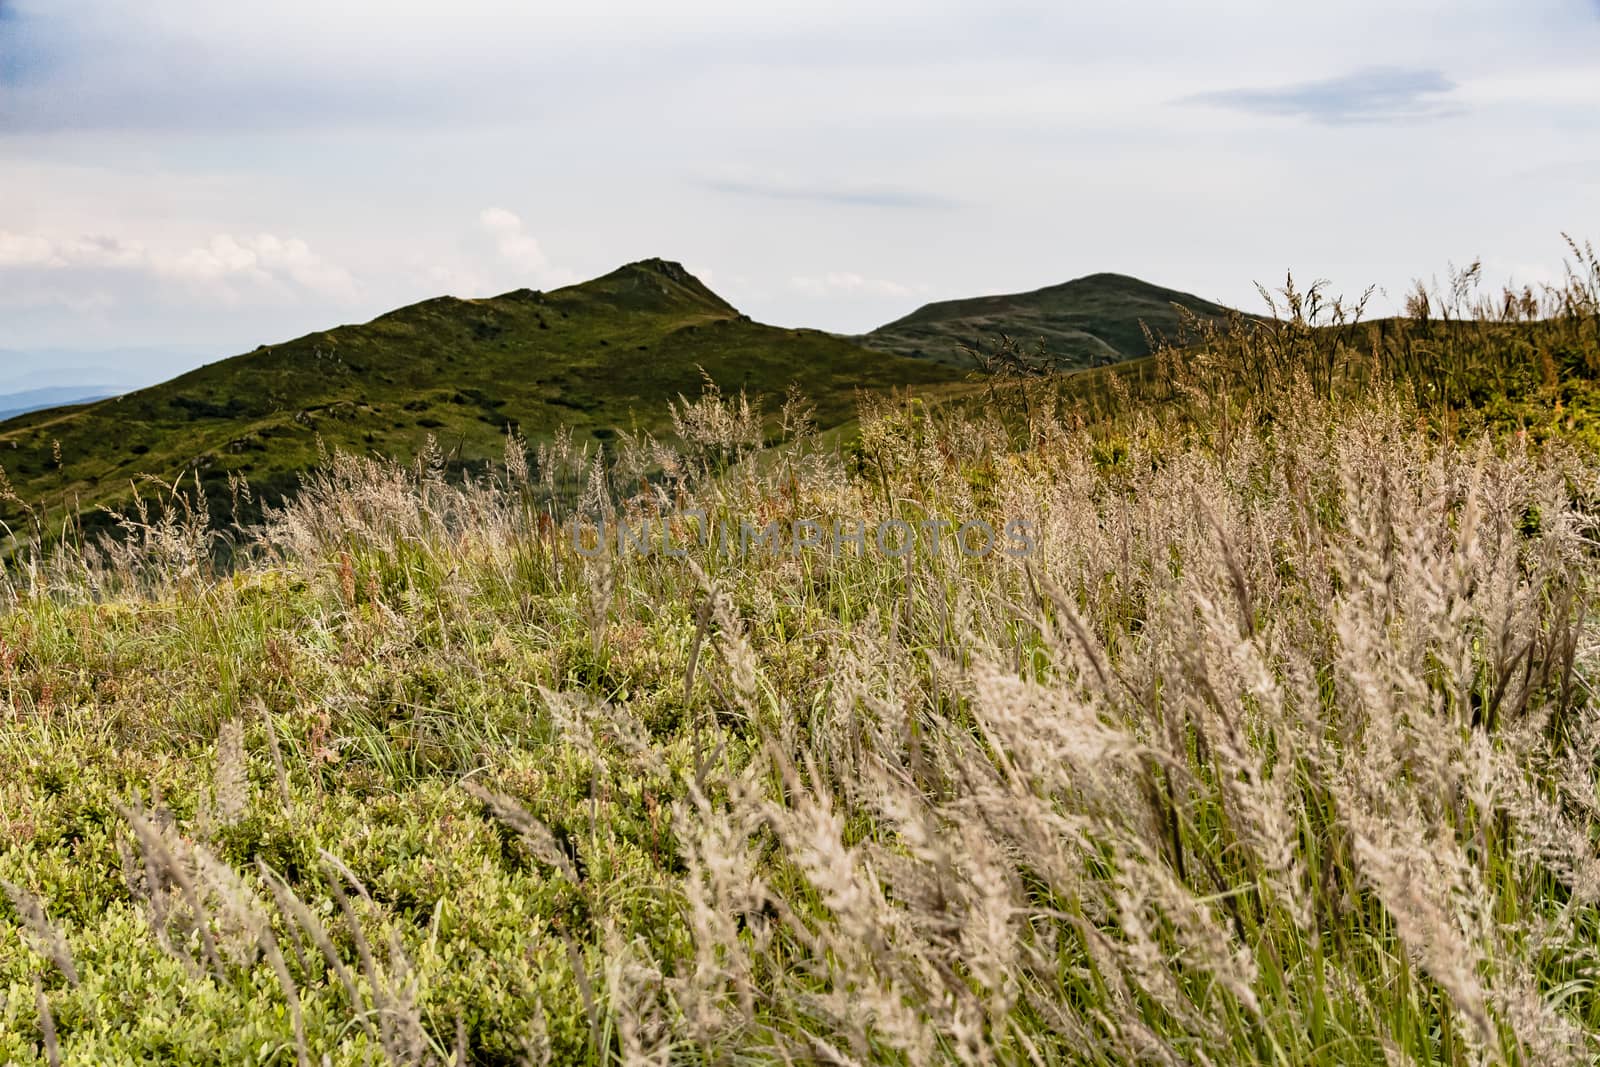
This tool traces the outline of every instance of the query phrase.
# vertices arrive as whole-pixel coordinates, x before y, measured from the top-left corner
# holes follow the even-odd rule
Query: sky
[[[468,297],[569,284],[648,256],[678,260],[750,316],[781,325],[861,332],[936,299],[1029,289],[1108,269],[1257,311],[1256,284],[1327,278],[1336,292],[1379,286],[1378,307],[1396,305],[1411,282],[1481,258],[1488,278],[1534,284],[1560,277],[1564,234],[1600,239],[1600,0],[1350,0],[1342,5],[1134,0],[1111,3],[827,0],[669,4],[631,0],[548,3],[525,0],[281,0],[262,6],[199,0],[0,0],[0,388],[106,374],[141,380],[444,293]]]

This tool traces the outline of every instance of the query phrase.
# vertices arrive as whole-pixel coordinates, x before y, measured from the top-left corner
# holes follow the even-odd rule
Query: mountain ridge
[[[51,386],[0,393],[0,424],[11,418],[37,411],[94,402],[117,394],[125,390],[109,385],[102,384],[85,386]]]

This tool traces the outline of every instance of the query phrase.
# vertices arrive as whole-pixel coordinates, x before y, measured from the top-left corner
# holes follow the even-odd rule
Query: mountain
[[[106,385],[88,386],[57,386],[0,394],[0,422],[25,413],[64,405],[82,403],[105,398],[121,391],[114,387]]]
[[[1147,326],[1158,337],[1177,337],[1182,319],[1174,303],[1205,319],[1225,317],[1230,310],[1194,295],[1156,286],[1122,274],[1100,273],[1025,293],[976,297],[932,303],[854,340],[874,350],[962,367],[972,367],[972,360],[961,352],[960,346],[991,346],[1002,333],[1030,347],[1042,339],[1048,352],[1062,359],[1064,367],[1095,367],[1151,354],[1143,327]]]
[[[432,434],[450,456],[466,462],[500,457],[508,426],[534,441],[569,425],[576,434],[604,442],[619,428],[666,429],[668,400],[701,392],[703,371],[729,392],[743,387],[777,401],[795,383],[815,405],[818,425],[833,427],[854,417],[856,389],[883,391],[902,386],[937,387],[963,378],[954,368],[866,351],[849,340],[815,330],[778,328],[752,322],[676,263],[647,259],[588,282],[548,292],[520,290],[489,299],[436,298],[391,312],[363,325],[341,326],[207,365],[165,383],[88,405],[27,414],[0,425],[0,464],[22,501],[92,514],[98,504],[127,501],[133,481],[146,474],[167,480],[197,471],[213,507],[227,505],[229,474],[246,476],[258,497],[279,498],[297,485],[299,473],[316,464],[321,447],[404,457],[414,456]],[[0,519],[14,524],[21,516],[17,501],[0,501]]]

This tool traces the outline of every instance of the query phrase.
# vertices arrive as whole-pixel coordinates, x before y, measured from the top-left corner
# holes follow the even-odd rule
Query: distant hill
[[[856,391],[957,383],[963,375],[953,368],[865,351],[849,340],[815,330],[777,328],[752,322],[676,263],[647,259],[588,282],[549,292],[521,290],[488,299],[436,298],[392,312],[363,325],[342,326],[216,362],[156,386],[82,407],[34,412],[0,425],[0,463],[22,500],[91,512],[97,504],[127,500],[132,480],[147,473],[168,480],[197,471],[214,505],[226,501],[229,473],[241,474],[269,500],[296,488],[299,473],[315,464],[321,446],[410,458],[434,435],[443,451],[464,462],[500,457],[508,426],[535,440],[569,425],[578,435],[606,441],[616,428],[665,429],[668,401],[681,394],[699,395],[703,371],[729,392],[743,387],[776,400],[795,382],[815,405],[820,426],[834,426],[854,417]],[[0,500],[0,519],[15,523],[20,507]]]
[[[113,395],[155,384],[215,358],[219,350],[217,346],[181,342],[157,346],[125,346],[110,348],[64,348],[60,347],[0,348],[0,395],[54,387],[81,388],[83,383],[97,383],[107,388],[104,395]]]
[[[960,345],[991,346],[1003,333],[1029,346],[1042,340],[1050,353],[1062,359],[1065,368],[1100,366],[1151,354],[1141,323],[1156,335],[1176,338],[1181,320],[1174,303],[1205,319],[1226,316],[1229,309],[1193,295],[1156,286],[1125,275],[1101,273],[1029,292],[962,299],[932,303],[854,340],[882,352],[923,359],[952,366],[971,367],[973,362],[961,352]]]
[[[21,390],[16,392],[0,394],[0,422],[30,412],[64,405],[82,403],[105,398],[121,391],[114,387],[106,385],[87,386],[61,386]]]

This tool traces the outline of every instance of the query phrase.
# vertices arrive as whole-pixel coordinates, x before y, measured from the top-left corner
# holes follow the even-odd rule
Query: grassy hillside
[[[987,296],[933,303],[858,338],[862,344],[880,351],[964,367],[972,365],[959,346],[991,346],[1002,333],[1028,345],[1039,342],[1066,367],[1093,367],[1148,355],[1152,350],[1144,330],[1146,325],[1157,337],[1178,338],[1183,319],[1173,305],[1178,304],[1203,319],[1221,319],[1229,310],[1198,297],[1113,273],[1101,273],[1025,293]]]
[[[620,428],[663,429],[669,398],[699,394],[703,371],[725,389],[780,396],[794,383],[815,403],[817,423],[827,428],[854,417],[856,390],[882,391],[901,386],[933,387],[959,380],[959,372],[920,361],[886,357],[820,331],[780,329],[751,322],[675,263],[648,259],[586,283],[546,293],[524,290],[477,301],[442,297],[398,310],[363,325],[331,329],[206,366],[164,384],[88,406],[32,413],[0,425],[0,465],[20,500],[68,512],[127,499],[130,481],[149,474],[167,481],[197,471],[214,506],[227,503],[229,475],[247,477],[258,496],[274,497],[295,486],[300,472],[316,464],[320,448],[411,457],[431,434],[454,462],[473,462],[501,455],[508,427],[535,441],[564,427],[593,440],[607,441]],[[18,501],[0,502],[0,518],[14,525],[24,517]]]

